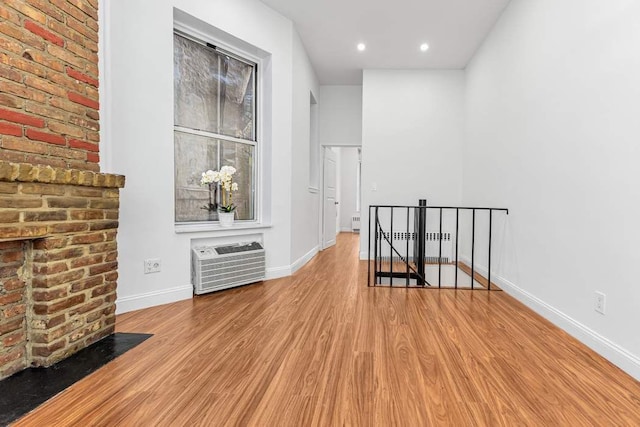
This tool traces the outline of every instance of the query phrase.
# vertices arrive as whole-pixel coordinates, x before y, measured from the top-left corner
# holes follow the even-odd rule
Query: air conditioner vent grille
[[[192,279],[195,293],[200,294],[261,281],[265,279],[265,252],[261,244],[256,242],[220,246],[208,246],[196,247],[192,249]]]

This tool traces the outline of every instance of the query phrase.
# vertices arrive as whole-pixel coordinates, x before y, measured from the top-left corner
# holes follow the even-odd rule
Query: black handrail
[[[450,210],[455,210],[455,271],[454,288],[458,289],[460,210],[472,212],[471,233],[471,289],[474,289],[475,274],[476,218],[476,211],[487,211],[489,215],[488,244],[487,290],[491,290],[492,232],[493,211],[509,214],[509,210],[505,208],[442,206],[428,206],[426,199],[420,199],[418,206],[404,205],[369,205],[368,278],[367,286],[371,286],[371,261],[372,215],[374,219],[373,224],[374,230],[373,287],[382,283],[382,277],[389,277],[389,285],[393,287],[393,278],[405,278],[405,287],[409,287],[410,279],[415,279],[418,286],[422,287],[431,285],[426,279],[425,265],[427,261],[426,254],[426,234],[438,239],[438,288],[442,287],[443,240],[445,236],[443,232],[443,212]],[[394,233],[394,209],[406,210],[406,233]],[[427,233],[427,213],[429,209],[438,211],[438,233]],[[388,272],[382,270],[382,242],[384,238],[389,247],[390,268]],[[395,234],[406,238],[406,252],[405,257],[395,248],[393,242]],[[390,211],[390,233],[385,233],[380,221],[380,210]],[[406,265],[405,272],[393,270],[394,252]],[[414,239],[413,252],[413,259],[416,268],[410,265],[409,246],[410,236]],[[414,209],[414,232],[410,231],[410,211]],[[446,238],[450,240],[450,233],[446,233]]]

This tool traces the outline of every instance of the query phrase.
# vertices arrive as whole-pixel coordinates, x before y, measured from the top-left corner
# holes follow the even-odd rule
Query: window
[[[256,165],[256,122],[257,116],[255,95],[257,91],[256,84],[257,64],[181,33],[175,32],[174,37],[174,127],[175,183],[175,222],[185,222],[217,220],[217,212],[209,212],[207,208],[210,196],[209,189],[200,185],[201,173],[207,170],[217,170],[226,165],[235,167],[237,171],[233,178],[240,188],[233,194],[237,220],[254,220],[256,216],[255,195]]]

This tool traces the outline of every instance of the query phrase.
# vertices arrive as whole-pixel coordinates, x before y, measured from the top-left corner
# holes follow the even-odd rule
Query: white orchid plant
[[[209,170],[202,173],[201,185],[208,185],[210,190],[209,205],[202,208],[210,210],[219,209],[217,210],[224,212],[232,212],[237,208],[233,203],[233,192],[238,191],[238,184],[233,181],[233,176],[236,172],[235,168],[231,166],[224,166],[218,171]],[[219,184],[222,190],[222,197],[221,204],[217,205],[214,194],[212,198],[213,189],[217,190],[217,184]]]

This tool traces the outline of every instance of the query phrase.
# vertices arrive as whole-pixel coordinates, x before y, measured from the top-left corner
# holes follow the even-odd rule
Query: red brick
[[[0,256],[0,262],[5,263],[11,263],[20,261],[21,263],[23,260],[23,253],[22,248],[18,248],[17,250],[13,250],[11,251],[7,250],[2,252]]]
[[[47,0],[27,0],[27,4],[28,3],[43,12],[49,17],[53,18],[60,22],[64,22],[64,14]]]
[[[15,125],[7,123],[0,123],[0,134],[18,136],[22,136],[22,127],[20,126]]]
[[[69,142],[69,147],[74,148],[90,151],[94,152],[98,152],[99,148],[97,144],[89,142],[76,139],[70,139]]]
[[[4,286],[5,291],[11,291],[20,289],[24,288],[26,284],[25,284],[24,280],[18,277],[14,277],[16,278],[9,279],[5,279]]]
[[[0,20],[0,33],[4,34],[28,45],[40,50],[42,50],[46,47],[46,42],[42,40],[42,38],[36,36],[31,33],[25,31],[21,28],[7,21]]]
[[[70,4],[69,4],[67,0],[50,0],[50,2],[56,6],[68,15],[71,15],[77,19],[82,20],[86,19],[86,14],[80,10]],[[67,20],[69,17],[67,15]]]
[[[26,304],[19,304],[13,306],[9,308],[6,308],[2,311],[4,311],[3,316],[6,318],[12,318],[18,316],[20,316],[20,318],[25,317],[23,316],[26,311]]]
[[[10,21],[16,24],[20,23],[20,18],[18,14],[12,10],[6,8],[0,4],[0,18],[4,19],[5,20]]]
[[[33,309],[34,313],[38,315],[42,315],[47,314],[56,313],[84,302],[87,297],[83,294],[73,296],[52,304],[34,304]]]
[[[25,351],[24,347],[16,347],[9,352],[0,354],[0,367],[2,367],[13,361],[24,357]]]
[[[33,275],[47,275],[58,274],[69,270],[66,262],[59,262],[57,263],[45,263],[47,264],[34,263],[33,268]]]
[[[22,53],[22,46],[21,44],[11,40],[5,39],[7,38],[0,37],[0,49],[18,54]],[[2,9],[0,5],[0,16],[1,18]]]
[[[93,243],[104,242],[105,238],[104,233],[92,233],[88,234],[80,234],[72,237],[70,243],[72,245],[77,245]]]
[[[21,73],[12,68],[10,68],[4,65],[0,65],[0,78],[3,78],[17,82],[21,83],[23,78]]]
[[[73,102],[83,105],[87,107],[96,109],[97,111],[99,108],[99,102],[95,101],[76,93],[72,92],[68,92],[68,99]]]
[[[92,276],[112,271],[117,270],[118,263],[116,262],[110,262],[108,263],[102,264],[91,267],[90,268],[90,275]]]
[[[27,73],[32,74],[39,77],[46,77],[47,73],[46,69],[41,65],[34,62],[30,60],[25,59],[21,57],[13,57],[6,57],[4,62],[14,69],[23,71]]]
[[[13,249],[21,248],[22,246],[21,242],[11,241],[7,241],[3,242],[0,242],[0,250]]]
[[[15,333],[14,333],[3,338],[2,342],[5,347],[11,347],[19,343],[25,342],[26,341],[26,337],[24,331],[20,331]]]
[[[98,154],[94,153],[87,153],[86,157],[88,162],[97,163],[99,162],[100,158]]]
[[[75,80],[65,74],[52,71],[48,73],[47,78],[52,82],[60,86],[73,91],[83,93],[87,85],[86,83]],[[66,93],[65,91],[64,97],[66,97]]]
[[[25,157],[24,161],[30,163],[34,164],[47,165],[54,167],[58,167],[60,168],[67,167],[67,163],[62,159],[58,159],[47,156],[29,155]]]
[[[46,125],[43,119],[22,113],[4,109],[0,109],[0,119],[16,123],[19,123],[35,127],[42,128]]]
[[[119,224],[118,221],[98,221],[96,222],[92,222],[90,225],[90,230],[102,230],[113,229],[117,229]]]
[[[69,114],[61,109],[47,106],[35,102],[29,101],[26,104],[26,111],[58,120],[63,121],[67,121]]]
[[[46,52],[51,55],[61,60],[77,67],[81,67],[85,61],[66,49],[55,45],[48,44],[46,47]],[[64,71],[65,65],[62,65],[62,69],[57,71]]]
[[[87,120],[83,118],[71,115],[69,118],[69,122],[73,124],[81,127],[85,129],[89,129],[91,130],[98,131],[100,127],[99,128],[99,124],[97,121]]]
[[[68,293],[67,289],[63,288],[50,289],[52,290],[40,291],[34,290],[32,294],[33,296],[33,300],[37,302],[42,302],[51,301],[66,297]]]
[[[61,340],[47,345],[46,346],[34,345],[32,349],[33,356],[47,357],[56,351],[61,349],[65,347],[66,343],[66,338]]]
[[[97,32],[91,29],[84,24],[85,19],[81,18],[78,20],[68,17],[66,22],[68,26],[86,37],[96,42],[98,41],[98,37]]]
[[[19,319],[12,320],[5,323],[1,323],[0,326],[0,335],[3,335],[9,332],[12,332],[20,329],[23,328],[24,324],[23,318],[19,318]]]
[[[47,144],[22,139],[24,138],[5,137],[2,141],[2,148],[10,150],[15,150],[24,152],[42,154],[46,154],[48,150]]]
[[[25,28],[35,34],[40,36],[49,41],[55,44],[60,46],[64,46],[64,40],[60,37],[56,35],[34,23],[30,21],[25,21],[24,26]]]
[[[29,139],[36,140],[58,145],[66,145],[66,140],[63,136],[43,132],[37,131],[33,129],[27,129],[26,135]]]
[[[32,19],[33,19],[43,24],[46,22],[46,15],[37,9],[32,7],[27,4],[22,0],[3,0],[3,3],[12,8]]]
[[[22,293],[15,292],[17,293],[11,293],[4,295],[0,295],[0,306],[2,305],[6,305],[17,302],[22,301],[22,297],[23,297]]]
[[[0,93],[0,105],[7,107],[19,109],[23,108],[25,103],[23,99],[17,98],[8,94]]]
[[[90,289],[94,287],[98,286],[104,283],[104,276],[94,276],[87,279],[80,281],[74,283],[71,288],[71,292],[75,293],[83,290]]]
[[[98,16],[96,8],[87,3],[86,0],[67,0],[67,1],[75,6],[79,9],[83,11],[83,12],[94,20],[98,20]]]
[[[39,91],[27,88],[23,85],[8,81],[0,80],[0,92],[9,93],[21,98],[30,99],[39,102],[43,103],[47,100],[46,95]]]
[[[47,93],[53,95],[57,96],[64,97],[66,93],[66,90],[58,85],[52,83],[48,80],[42,79],[38,77],[30,76],[25,76],[24,83],[28,86]]]
[[[35,276],[32,280],[33,286],[39,288],[50,288],[55,287],[59,285],[81,279],[85,275],[83,270],[74,270],[55,275]]]

